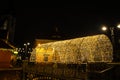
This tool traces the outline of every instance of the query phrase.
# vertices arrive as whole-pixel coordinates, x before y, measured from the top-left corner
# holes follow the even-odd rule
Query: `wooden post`
[[[26,68],[28,64],[28,60],[23,60],[22,69],[23,67],[23,72],[21,73],[23,73],[22,77],[23,79],[21,80],[26,80],[25,73]]]

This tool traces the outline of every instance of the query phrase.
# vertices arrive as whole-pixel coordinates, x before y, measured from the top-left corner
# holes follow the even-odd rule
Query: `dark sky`
[[[70,38],[95,34],[101,33],[100,28],[102,24],[105,24],[109,26],[115,26],[119,21],[120,23],[120,14],[118,5],[114,6],[114,7],[109,4],[110,5],[103,4],[105,5],[101,4],[79,3],[58,3],[60,2],[54,3],[46,3],[31,1],[31,2],[26,1],[20,2],[15,1],[11,2],[8,1],[8,5],[7,7],[3,9],[9,12],[7,13],[13,14],[16,18],[15,37],[13,38],[15,38],[14,42],[17,44],[22,43],[26,41],[32,41],[36,38],[53,38],[52,36],[56,34],[56,35],[60,35],[62,36],[61,39]],[[58,30],[56,33],[55,28],[56,26]]]

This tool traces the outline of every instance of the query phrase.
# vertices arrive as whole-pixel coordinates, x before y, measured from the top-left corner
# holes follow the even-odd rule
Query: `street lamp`
[[[120,24],[118,24],[117,28],[119,28],[120,30]]]
[[[116,50],[115,37],[115,33],[114,32],[116,28],[116,27],[109,27],[111,39],[113,47],[114,60],[116,58],[116,54],[115,56]],[[107,31],[108,29],[108,27],[104,26],[102,27],[102,31]],[[120,28],[120,24],[116,26],[118,27],[117,28]]]
[[[114,33],[115,27],[109,27],[109,28],[111,35],[110,33],[111,36],[111,40],[114,47],[115,45],[115,40],[114,36],[115,34]],[[102,31],[107,31],[108,29],[108,27],[104,26],[102,27]],[[116,26],[118,27],[116,28],[120,28],[120,24]]]
[[[114,31],[115,27],[109,27],[110,32],[111,34],[110,33],[111,37],[111,39],[113,46],[115,44],[114,39]],[[108,27],[104,26],[102,28],[103,31],[107,31],[108,29]]]
[[[29,59],[28,48],[28,46],[31,44],[28,42],[26,43],[24,43],[25,49],[25,59]]]
[[[103,31],[106,31],[107,29],[106,25],[105,27],[104,25],[102,28]]]

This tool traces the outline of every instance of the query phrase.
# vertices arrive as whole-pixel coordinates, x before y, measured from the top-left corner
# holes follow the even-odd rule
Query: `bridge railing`
[[[89,76],[89,73],[95,73],[102,74],[102,70],[104,73],[104,71],[113,67],[113,65],[109,65],[106,63],[91,63],[75,64],[69,64],[53,63],[31,63],[33,64],[29,63],[23,63],[26,65],[22,68],[24,68],[23,71],[25,74],[24,78],[25,77],[30,78],[26,75],[30,75],[31,73],[33,79],[34,78],[42,78],[40,79],[47,78],[44,80],[54,80],[55,78],[59,80],[66,80],[70,79],[69,80],[73,79],[74,80],[74,79],[77,80],[77,79],[79,80],[79,79],[83,80],[87,80]]]

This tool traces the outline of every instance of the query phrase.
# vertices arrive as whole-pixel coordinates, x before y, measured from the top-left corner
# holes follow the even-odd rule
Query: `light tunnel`
[[[46,43],[36,47],[35,50],[35,54],[36,56],[35,61],[39,63],[42,62],[49,62],[66,63],[78,63],[95,62],[112,62],[113,58],[113,48],[112,44],[110,40],[107,36],[103,34],[98,34],[100,35],[89,36],[77,38],[67,40],[63,40],[59,41]]]

